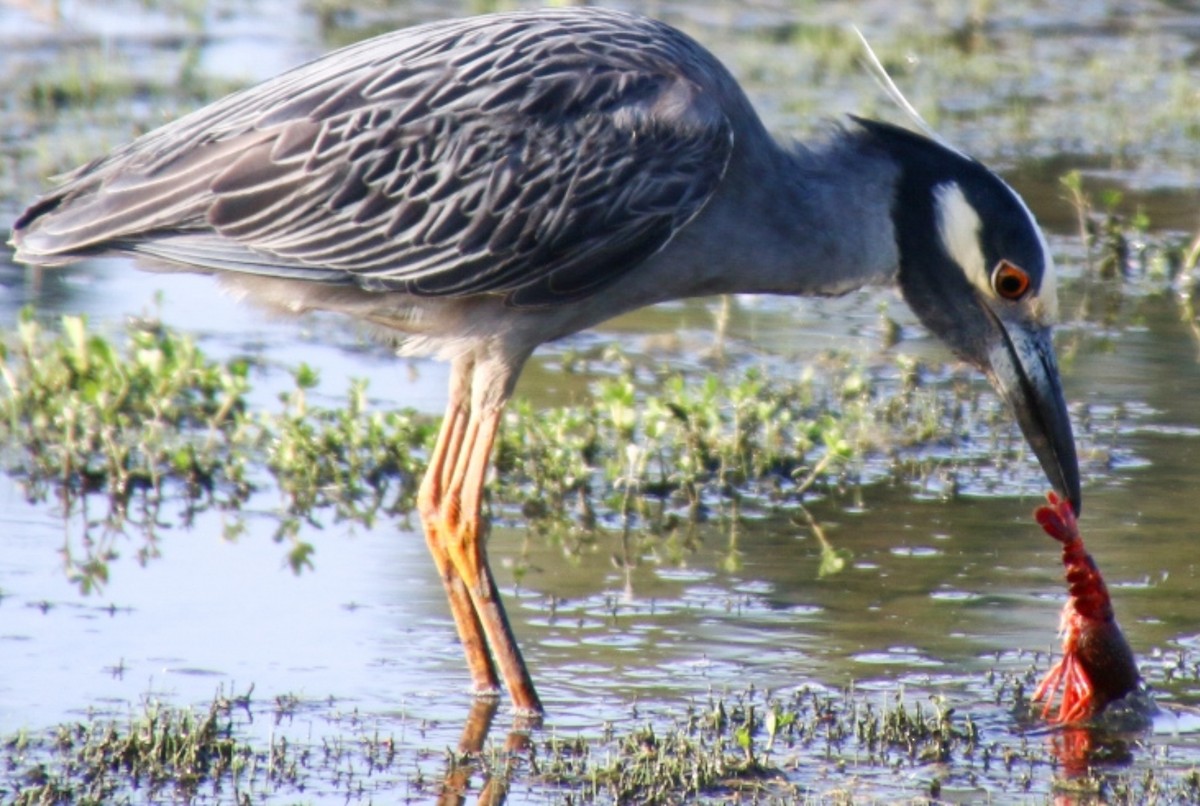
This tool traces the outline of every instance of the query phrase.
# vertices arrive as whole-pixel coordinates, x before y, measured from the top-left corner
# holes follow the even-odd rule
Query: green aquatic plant
[[[367,714],[324,698],[308,699],[288,693],[263,700],[218,691],[211,702],[192,709],[149,698],[123,717],[92,713],[44,728],[13,730],[0,736],[0,802],[19,805],[70,804],[321,802],[463,799],[498,803],[508,791],[538,803],[794,803],[804,798],[847,803],[939,798],[941,792],[992,800],[1019,792],[1039,803],[1055,794],[1082,795],[1115,804],[1192,803],[1200,793],[1200,779],[1187,754],[1151,753],[1130,770],[1126,734],[1099,726],[1077,727],[1084,745],[1072,745],[1067,734],[1021,733],[1009,724],[1030,709],[1018,679],[1030,684],[1034,670],[1016,675],[1011,657],[1007,669],[988,673],[1001,683],[994,703],[979,699],[975,684],[938,682],[939,693],[885,692],[865,687],[716,690],[687,702],[631,705],[623,716],[583,731],[494,725],[496,706],[476,702],[462,731],[464,745],[449,750],[426,732],[437,725],[403,713]],[[1161,669],[1149,668],[1151,682],[1161,683]],[[1188,669],[1196,658],[1184,647]]]
[[[49,329],[27,310],[0,343],[0,461],[34,502],[54,498],[65,516],[82,515],[84,535],[65,551],[69,575],[86,590],[104,582],[121,534],[132,527],[145,533],[144,560],[157,554],[166,501],[184,526],[205,509],[222,510],[226,538],[243,533],[242,512],[253,496],[277,494],[275,538],[287,545],[287,560],[297,572],[313,565],[314,546],[305,538],[307,524],[319,526],[327,519],[372,528],[380,516],[405,517],[414,507],[416,486],[435,435],[436,418],[372,401],[366,381],[353,381],[342,405],[314,405],[311,398],[321,379],[307,364],[292,368],[292,388],[281,395],[278,408],[250,408],[248,397],[255,375],[273,371],[252,355],[213,360],[193,340],[154,321],[138,320],[112,336],[90,329],[82,318],[66,317]],[[962,462],[985,461],[1000,468],[1023,457],[1009,442],[996,441],[985,454],[952,456],[961,434],[1003,432],[993,406],[980,405],[978,384],[945,384],[936,371],[904,355],[873,367],[847,354],[831,353],[793,378],[757,366],[735,368],[694,380],[650,362],[608,352],[592,360],[571,358],[571,370],[596,374],[587,399],[558,407],[518,403],[507,412],[497,446],[497,471],[488,501],[494,518],[530,521],[533,531],[579,541],[598,528],[616,529],[639,539],[670,535],[679,524],[772,511],[797,511],[814,496],[861,494],[862,481],[891,474],[917,484]],[[824,542],[822,574],[837,573],[847,556]]]
[[[152,701],[124,722],[95,718],[59,726],[52,731],[35,736],[24,730],[6,740],[1,751],[7,762],[0,778],[0,798],[14,806],[42,806],[46,804],[72,804],[88,806],[132,801],[133,792],[141,791],[152,801],[162,797],[180,802],[191,802],[201,784],[231,779],[236,794],[238,778],[254,759],[255,751],[245,742],[235,738],[229,713],[232,703],[219,695],[203,713]]]
[[[248,363],[238,360],[217,364],[208,360],[190,339],[173,334],[155,323],[137,323],[129,329],[123,350],[104,337],[87,331],[83,318],[64,316],[59,333],[49,337],[29,311],[22,312],[14,337],[0,344],[0,372],[5,394],[0,399],[0,418],[10,450],[19,447],[20,458],[12,466],[39,498],[51,478],[72,492],[87,492],[103,488],[119,507],[137,488],[160,491],[166,479],[211,490],[226,466],[220,446],[237,440],[244,429]]]

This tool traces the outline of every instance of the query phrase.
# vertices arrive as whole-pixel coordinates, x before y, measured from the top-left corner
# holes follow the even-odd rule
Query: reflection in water
[[[438,800],[439,806],[460,806],[467,801],[467,794],[471,789],[471,776],[476,773],[482,774],[483,780],[476,803],[480,806],[497,806],[505,802],[516,758],[527,753],[530,747],[530,730],[540,726],[540,719],[515,718],[513,727],[509,730],[498,758],[493,757],[492,763],[482,763],[480,757],[499,705],[498,698],[475,699],[471,707],[457,747],[458,756],[451,758]]]

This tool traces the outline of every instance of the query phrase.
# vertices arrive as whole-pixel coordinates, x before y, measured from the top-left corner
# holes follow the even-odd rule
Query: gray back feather
[[[601,10],[567,9],[501,15],[438,23],[388,34],[339,51],[186,116],[71,174],[16,222],[18,259],[51,264],[105,251],[134,252],[199,271],[230,271],[356,284],[368,290],[398,290],[421,295],[504,294],[513,305],[538,305],[582,297],[612,281],[660,248],[707,203],[727,167],[734,133],[721,104],[732,79],[704,49],[676,30],[645,18]]]

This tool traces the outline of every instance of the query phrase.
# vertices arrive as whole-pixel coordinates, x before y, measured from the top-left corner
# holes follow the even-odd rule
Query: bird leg
[[[453,522],[455,530],[447,535],[450,556],[467,586],[477,617],[485,632],[492,655],[507,686],[514,705],[519,711],[540,713],[542,708],[511,628],[487,560],[481,512],[483,491],[492,450],[503,410],[497,408],[481,413],[472,410],[463,447],[465,462],[461,463],[462,475],[456,474],[451,483],[451,497],[443,503],[444,519]]]
[[[447,526],[441,516],[443,492],[449,485],[469,415],[465,402],[454,395],[452,388],[450,401],[418,495],[418,505],[428,547],[443,583],[457,631],[464,650],[475,693],[479,695],[493,695],[499,691],[498,679],[487,647],[486,639],[465,584],[445,547]]]
[[[467,388],[475,368],[465,362],[455,365],[449,407],[419,494],[419,506],[428,544],[444,583],[477,694],[489,694],[497,689],[496,663],[515,707],[521,711],[539,713],[543,710],[509,623],[486,557],[484,527],[481,511],[484,484],[503,408],[503,400],[481,408],[468,404]]]

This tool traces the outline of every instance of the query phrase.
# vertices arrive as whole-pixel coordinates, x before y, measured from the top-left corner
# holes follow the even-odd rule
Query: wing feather
[[[712,73],[723,69],[707,52],[675,30],[641,17],[594,10],[565,10],[493,16],[402,31],[352,46],[181,119],[80,170],[17,222],[19,258],[50,263],[103,251],[134,251],[191,268],[357,283],[365,288],[428,295],[504,294],[512,304],[542,305],[586,296],[632,268],[661,247],[703,207],[721,180],[732,149],[732,129],[713,90]]]

